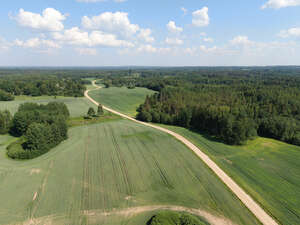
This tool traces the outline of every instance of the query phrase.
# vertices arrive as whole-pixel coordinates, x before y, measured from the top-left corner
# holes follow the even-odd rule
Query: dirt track
[[[225,184],[243,203],[257,218],[262,224],[267,225],[278,225],[278,223],[268,214],[240,187],[215,163],[205,154],[197,147],[185,138],[178,134],[174,132],[164,128],[151,124],[139,121],[135,119],[116,111],[109,108],[103,106],[104,109],[115,114],[127,119],[135,122],[161,131],[167,133],[171,135],[180,141],[193,151],[197,155]],[[100,104],[93,99],[87,94],[92,90],[87,90],[85,93],[85,97],[98,106]],[[96,89],[92,89],[95,90],[102,88],[96,85],[94,80],[92,85],[96,87]]]

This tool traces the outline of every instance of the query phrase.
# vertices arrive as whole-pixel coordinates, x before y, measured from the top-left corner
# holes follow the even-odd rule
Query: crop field
[[[129,89],[126,87],[119,88],[117,87],[111,87],[109,88],[104,88],[90,92],[89,94],[93,99],[110,108],[131,116],[135,116],[136,114],[136,110],[140,104],[144,103],[145,99],[147,95],[151,95],[155,93],[154,91],[144,88],[139,88]]]
[[[46,104],[49,102],[53,101],[60,102],[64,102],[67,106],[70,112],[71,117],[77,117],[82,116],[87,113],[89,107],[94,107],[96,110],[96,108],[90,101],[85,98],[65,97],[59,97],[55,98],[50,96],[30,97],[26,96],[19,96],[21,97],[17,97],[15,101],[0,101],[0,109],[3,110],[9,110],[13,115],[18,109],[19,105],[24,103],[27,102],[32,102],[40,104]]]
[[[279,221],[283,224],[288,225],[300,224],[300,147],[295,146],[271,139],[263,138],[258,138],[252,141],[249,141],[247,145],[243,146],[229,146],[209,139],[202,135],[195,133],[184,128],[168,126],[163,126],[180,134],[191,141],[206,153],[238,183],[249,193],[271,214]]]
[[[161,205],[177,206],[200,209],[205,219],[223,224],[229,220],[236,224],[259,224],[255,218],[209,169],[189,150],[182,144],[167,134],[126,120],[121,120],[71,128],[69,132],[69,139],[39,158],[28,161],[16,161],[8,159],[5,154],[5,146],[11,141],[11,137],[5,136],[0,136],[0,141],[4,143],[0,147],[0,224],[50,224],[55,225],[72,224],[139,225],[143,225]]]

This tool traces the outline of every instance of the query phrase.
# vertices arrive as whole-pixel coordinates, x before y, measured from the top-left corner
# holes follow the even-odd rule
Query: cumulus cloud
[[[287,7],[298,6],[300,5],[300,0],[268,0],[268,2],[267,2],[261,7],[262,9],[271,8],[278,9]]]
[[[235,37],[229,42],[233,45],[244,46],[248,46],[253,44],[253,42],[249,40],[250,39],[246,36],[245,36],[240,35]]]
[[[161,48],[155,47],[149,44],[145,45],[142,45],[137,48],[137,52],[140,53],[149,53],[164,54],[169,53],[171,50],[171,48]]]
[[[177,27],[174,21],[169,21],[169,23],[167,25],[167,29],[171,32],[175,33],[178,32],[182,32],[183,30],[183,28],[179,27]]]
[[[140,29],[140,31],[138,35],[138,38],[142,40],[143,41],[150,43],[155,41],[154,37],[151,36],[152,32],[151,29]]]
[[[193,47],[192,48],[188,47],[189,48],[186,48],[183,50],[184,54],[195,55],[197,51],[197,48]]]
[[[105,32],[99,31],[93,31],[90,33],[81,30],[77,27],[73,27],[73,28],[66,30],[65,31],[61,33],[57,32],[53,34],[53,38],[58,41],[64,42],[64,43],[72,45],[92,46],[98,46],[117,47],[132,47],[135,45],[134,44],[125,40],[120,40],[113,34],[103,33]]]
[[[14,45],[19,47],[30,48],[60,48],[61,46],[52,40],[46,40],[38,38],[31,38],[33,39],[29,39],[25,41],[24,41],[17,39],[14,41]]]
[[[100,15],[91,17],[85,16],[82,19],[82,26],[87,29],[96,30],[101,30],[105,32],[117,33],[127,37],[136,34],[139,30],[140,29],[138,25],[134,24],[131,23],[128,17],[128,13],[122,12],[118,12],[114,13],[110,12],[105,12],[101,14]]]
[[[219,49],[219,48],[215,46],[210,48],[207,47],[203,45],[202,44],[199,48],[200,51],[207,53],[216,53]]]
[[[23,10],[25,9],[20,9],[19,12],[15,18],[15,19],[20,26],[27,27],[38,30],[47,31],[60,31],[64,29],[64,26],[62,22],[66,19],[66,16],[64,15],[60,12],[55,9],[51,8],[47,8],[41,13],[43,14],[38,14],[27,11]]]
[[[153,47],[153,46],[149,44],[147,45],[143,45],[138,48],[137,51],[140,52],[154,53],[157,52],[157,48]]]
[[[293,27],[295,28],[291,28],[287,30],[282,30],[278,35],[283,38],[294,37],[300,37],[300,27]]]
[[[98,54],[97,50],[92,48],[78,48],[74,49],[80,54],[78,55],[89,55],[94,56]]]
[[[169,45],[182,45],[183,44],[183,40],[176,38],[166,38],[165,43]]]
[[[202,9],[195,11],[192,13],[193,19],[192,18],[192,23],[194,26],[201,27],[208,26],[210,22],[210,19],[208,13],[208,7],[203,7]]]

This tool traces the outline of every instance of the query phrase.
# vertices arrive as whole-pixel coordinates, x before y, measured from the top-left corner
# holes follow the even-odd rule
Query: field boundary
[[[254,201],[252,197],[245,192],[234,180],[230,177],[212,160],[208,156],[192,143],[188,140],[182,136],[168,129],[151,124],[139,121],[131,117],[116,111],[105,106],[103,106],[104,109],[110,112],[132,121],[143,125],[149,127],[156,129],[169,134],[174,137],[185,145],[195,153],[222,181],[240,200],[253,214],[262,224],[267,225],[279,225],[268,213],[267,214],[259,204]],[[93,103],[98,106],[100,104],[89,96],[89,92],[97,90],[101,88],[100,86],[96,85],[95,80],[91,82],[96,89],[86,90],[84,94],[86,98],[90,100]]]

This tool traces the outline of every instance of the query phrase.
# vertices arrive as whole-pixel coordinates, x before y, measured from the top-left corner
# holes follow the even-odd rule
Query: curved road
[[[243,203],[256,217],[262,224],[267,225],[278,225],[278,223],[257,204],[238,184],[232,179],[215,163],[205,154],[197,147],[188,140],[182,136],[174,132],[164,128],[151,124],[143,122],[137,120],[107,107],[103,106],[104,109],[110,112],[132,121],[161,131],[167,133],[171,135],[180,141],[184,144],[196,154],[226,185]],[[95,90],[102,88],[94,83],[97,81],[92,81],[93,85],[97,88],[92,90],[87,90],[85,93],[85,97],[89,99],[93,103],[98,106],[100,104],[88,95],[89,92]]]

